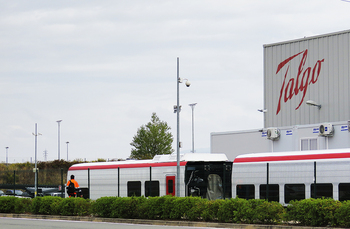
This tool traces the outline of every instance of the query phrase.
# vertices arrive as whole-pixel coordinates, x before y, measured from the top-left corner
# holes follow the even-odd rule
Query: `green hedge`
[[[346,210],[350,210],[350,206],[346,206],[345,202],[336,201],[332,199],[304,199],[306,200],[295,201],[291,201],[290,204],[287,208],[285,219],[288,220],[297,222],[302,225],[309,226],[342,226],[343,223],[340,224],[341,218],[339,218],[341,211],[345,212]]]
[[[233,223],[256,224],[288,224],[285,222],[306,226],[321,226],[344,227],[350,227],[350,201],[346,201],[342,202],[331,199],[309,199],[298,201],[291,201],[286,208],[276,202],[270,202],[263,200],[247,200],[239,198],[213,201],[196,197],[174,197],[170,196],[154,197],[106,197],[100,198],[95,201],[81,198],[65,198],[46,196],[48,197],[38,197],[34,199],[10,197],[0,197],[0,213],[25,213],[51,215],[86,216],[91,216],[113,218],[146,219],[181,220],[204,221]]]

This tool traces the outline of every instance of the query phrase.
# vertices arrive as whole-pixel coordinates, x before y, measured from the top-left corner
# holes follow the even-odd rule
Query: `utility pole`
[[[194,147],[194,108],[197,103],[192,103],[194,104],[189,104],[190,107],[191,105],[192,111],[192,153],[193,153],[195,152]]]
[[[47,158],[48,154],[46,148],[43,152],[45,153],[43,154],[44,156],[45,161],[47,161]]]

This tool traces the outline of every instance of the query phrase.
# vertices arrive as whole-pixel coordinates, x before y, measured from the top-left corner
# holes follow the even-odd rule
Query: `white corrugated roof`
[[[176,154],[172,154],[170,155],[157,155],[151,160],[129,160],[123,161],[105,162],[85,163],[72,165],[74,166],[71,167],[79,166],[80,167],[84,167],[84,166],[88,167],[92,165],[97,166],[104,165],[102,166],[109,165],[115,165],[136,164],[151,163],[172,162],[176,162],[177,160],[177,156]],[[188,153],[186,154],[181,154],[180,157],[180,161],[228,161],[227,155],[223,154],[219,154],[199,153]]]
[[[245,158],[264,157],[285,156],[294,155],[307,155],[320,154],[339,153],[343,153],[350,152],[350,149],[348,148],[344,149],[336,149],[320,150],[316,150],[300,151],[296,151],[278,152],[271,152],[259,153],[243,154],[236,157],[237,158]]]

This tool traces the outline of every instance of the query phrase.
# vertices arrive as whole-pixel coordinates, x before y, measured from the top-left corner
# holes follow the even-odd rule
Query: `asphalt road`
[[[76,221],[54,220],[33,219],[15,218],[0,218],[0,228],[3,229],[61,229],[59,228],[66,229],[117,229],[148,229],[152,228],[159,229],[191,229],[202,228],[200,227],[194,227],[172,226],[145,225],[136,224],[138,225],[132,224],[108,223],[102,222],[94,222]],[[204,227],[207,229],[209,227]]]

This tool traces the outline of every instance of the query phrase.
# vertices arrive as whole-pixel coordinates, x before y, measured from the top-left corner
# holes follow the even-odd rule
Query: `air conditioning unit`
[[[325,124],[320,125],[319,130],[319,135],[324,136],[333,136],[334,130],[333,125],[329,123],[325,123]]]
[[[280,130],[277,128],[268,128],[267,131],[267,138],[271,140],[278,140],[280,136]]]

